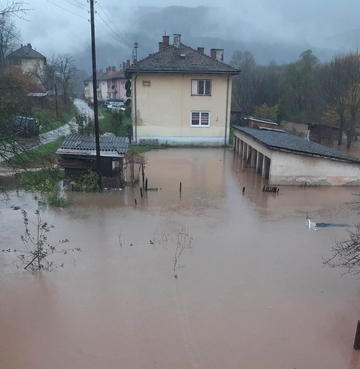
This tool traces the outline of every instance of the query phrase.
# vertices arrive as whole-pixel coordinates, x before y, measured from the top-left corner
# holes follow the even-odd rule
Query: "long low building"
[[[360,159],[326,147],[316,143],[285,132],[281,130],[262,128],[255,129],[246,127],[234,126],[234,151],[244,159],[249,167],[253,168],[264,178],[268,180],[270,185],[303,185],[360,186]]]

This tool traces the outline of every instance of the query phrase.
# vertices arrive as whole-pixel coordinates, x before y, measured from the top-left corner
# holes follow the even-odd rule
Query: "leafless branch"
[[[356,224],[354,229],[347,228],[348,238],[337,242],[331,249],[332,255],[330,258],[323,258],[323,263],[333,268],[340,268],[345,270],[343,274],[347,274],[356,275],[360,274],[360,224]]]

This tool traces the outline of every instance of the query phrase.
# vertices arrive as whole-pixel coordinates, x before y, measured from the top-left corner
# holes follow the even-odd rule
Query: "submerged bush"
[[[88,171],[82,174],[73,184],[73,188],[75,191],[86,192],[100,192],[99,179],[99,177],[97,173],[91,170],[88,170]]]
[[[36,171],[30,171],[20,174],[18,179],[18,183],[19,187],[23,188],[26,190],[30,190],[34,192],[40,192],[40,193],[52,191],[54,187],[60,180],[64,178],[64,171],[58,168],[46,168]]]
[[[60,180],[64,178],[64,171],[58,168],[46,168],[38,171],[28,172],[21,174],[19,177],[18,186],[27,190],[29,190],[35,193],[39,193],[42,198],[42,202],[54,207],[62,207],[69,206],[72,202],[66,198],[65,194],[61,193],[59,183]]]

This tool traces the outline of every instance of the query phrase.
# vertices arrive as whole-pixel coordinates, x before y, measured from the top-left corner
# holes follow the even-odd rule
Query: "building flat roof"
[[[233,126],[234,129],[240,131],[245,134],[252,137],[255,140],[261,143],[271,150],[284,151],[302,155],[318,156],[335,160],[353,163],[360,164],[360,158],[354,157],[338,151],[300,137],[298,136],[277,130],[254,129],[252,128],[237,126]]]

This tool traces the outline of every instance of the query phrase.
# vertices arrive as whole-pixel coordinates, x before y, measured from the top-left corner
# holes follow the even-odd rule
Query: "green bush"
[[[89,170],[88,171],[80,176],[78,180],[75,181],[73,185],[73,189],[76,191],[85,192],[100,192],[100,187],[98,183],[99,181],[99,177],[97,173],[93,171]]]
[[[53,190],[55,184],[60,180],[64,178],[64,171],[58,168],[46,168],[36,171],[31,171],[20,174],[18,179],[18,183],[19,187],[36,192],[44,193],[45,192],[49,192]]]

